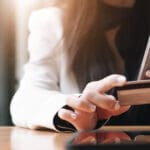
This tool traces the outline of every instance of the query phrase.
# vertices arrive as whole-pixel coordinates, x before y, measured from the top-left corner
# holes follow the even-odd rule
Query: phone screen
[[[75,134],[68,142],[67,145],[67,150],[81,150],[79,149],[85,150],[83,149],[90,150],[96,150],[100,149],[105,150],[123,150],[128,148],[132,148],[132,150],[136,149],[137,150],[150,150],[150,131],[144,132],[136,132],[138,131],[129,132],[109,131],[92,131],[90,132],[83,132]]]

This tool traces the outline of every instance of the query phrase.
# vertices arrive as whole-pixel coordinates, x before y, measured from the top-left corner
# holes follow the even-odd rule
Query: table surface
[[[16,127],[0,127],[0,148],[2,148],[4,150],[65,150],[65,144],[67,140],[71,137],[73,133],[57,133],[52,131],[46,130],[33,130]],[[106,131],[112,130],[115,131],[131,131],[136,130],[141,131],[145,131],[149,130],[150,132],[150,126],[104,126],[106,127],[102,127],[101,130]]]

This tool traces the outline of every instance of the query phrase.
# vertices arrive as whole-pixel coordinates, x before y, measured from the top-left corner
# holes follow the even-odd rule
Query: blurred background
[[[9,109],[10,102],[12,97],[14,93],[17,88],[18,82],[22,76],[23,72],[23,66],[25,62],[26,62],[28,58],[27,52],[27,48],[28,26],[28,20],[30,15],[33,10],[44,8],[42,7],[47,7],[52,4],[54,0],[0,0],[0,19],[1,17],[0,26],[0,126],[7,125],[12,125]]]

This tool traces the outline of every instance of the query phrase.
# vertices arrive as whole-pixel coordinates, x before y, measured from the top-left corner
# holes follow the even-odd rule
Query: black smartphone
[[[149,37],[146,48],[142,61],[139,72],[137,80],[141,80],[150,79],[148,78],[147,78],[145,74],[148,69],[150,69],[150,37]]]
[[[137,131],[126,131],[122,132],[118,131],[102,131],[98,130],[100,131],[92,131],[82,132],[74,134],[72,138],[66,143],[66,149],[69,150],[125,150],[129,149],[136,150],[150,150],[150,131],[139,132]]]

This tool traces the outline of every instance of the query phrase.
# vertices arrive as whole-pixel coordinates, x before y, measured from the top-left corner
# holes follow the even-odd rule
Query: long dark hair
[[[68,71],[73,71],[80,89],[82,91],[85,86],[88,82],[98,80],[110,74],[115,73],[123,73],[123,64],[122,60],[120,56],[116,50],[110,48],[105,37],[105,35],[104,28],[102,24],[103,20],[102,20],[100,7],[101,3],[100,0],[66,0],[66,4],[63,15],[63,21],[64,33],[63,37],[64,45],[67,55],[68,62]]]

